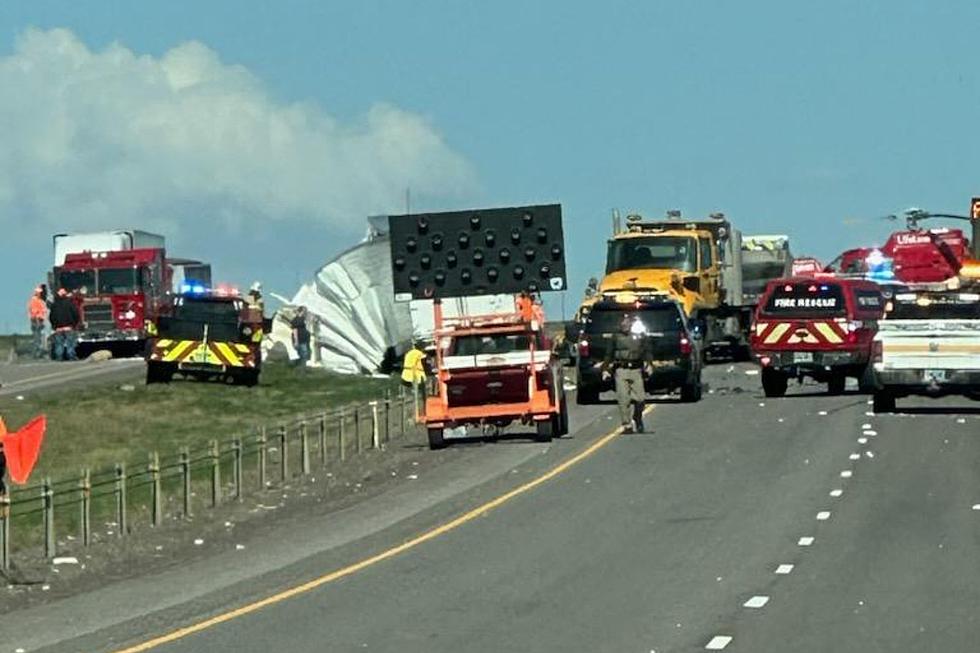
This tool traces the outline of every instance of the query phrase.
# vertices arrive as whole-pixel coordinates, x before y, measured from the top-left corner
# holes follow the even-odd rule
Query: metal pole
[[[265,489],[267,486],[267,436],[266,428],[262,427],[259,434],[257,443],[258,445],[258,472],[260,489]]]
[[[91,542],[91,474],[89,469],[85,468],[82,472],[82,476],[80,480],[80,521],[81,539],[84,547],[88,547]]]
[[[386,443],[390,442],[391,436],[390,430],[391,430],[390,418],[391,410],[391,394],[390,389],[386,389],[384,400],[384,442]]]
[[[353,414],[354,422],[355,448],[355,452],[359,454],[362,452],[362,446],[360,432],[360,412],[359,407],[355,406]]]
[[[345,412],[342,408],[339,414],[338,443],[340,461],[346,460],[346,441]]]
[[[280,454],[280,472],[281,480],[284,484],[288,478],[288,463],[287,440],[287,427],[284,425],[279,428]]]
[[[211,440],[209,448],[211,467],[211,507],[214,508],[220,503],[221,493],[220,468],[220,452],[217,440]]]
[[[237,499],[241,499],[242,495],[243,459],[243,446],[241,438],[237,437],[232,440],[233,462],[234,496]]]
[[[183,490],[183,513],[185,518],[192,515],[191,477],[191,469],[189,449],[185,447],[179,452],[179,465],[181,470]]]
[[[116,465],[116,489],[117,517],[119,536],[121,537],[127,534],[128,529],[127,518],[126,472],[125,467],[125,463],[120,463]]]
[[[378,411],[378,401],[371,401],[369,405],[371,409],[371,420],[372,448],[376,450],[380,448],[379,418]]]
[[[42,483],[42,491],[41,491],[44,543],[44,556],[49,559],[54,557],[56,553],[56,546],[54,528],[54,516],[53,493],[50,478],[45,478]]]
[[[318,422],[318,437],[321,466],[325,466],[327,462],[327,439],[326,418],[326,414],[320,414]]]
[[[403,385],[399,387],[399,397],[400,433],[401,436],[405,436],[406,432],[406,403],[405,388]]]
[[[309,441],[308,432],[308,423],[304,420],[300,425],[301,462],[301,472],[303,476],[309,475],[310,471]]]
[[[158,452],[154,451],[150,456],[150,460],[148,468],[151,478],[151,522],[153,526],[160,526],[162,522],[162,485],[160,465]]]
[[[10,511],[11,501],[9,495],[5,494],[0,494],[0,569],[6,570],[9,569],[10,559]]]

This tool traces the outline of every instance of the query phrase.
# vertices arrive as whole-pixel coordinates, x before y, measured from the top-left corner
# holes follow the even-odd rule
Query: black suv
[[[578,405],[597,403],[601,392],[614,389],[613,374],[603,374],[604,363],[610,358],[617,336],[621,335],[625,318],[630,326],[631,333],[642,339],[645,365],[643,373],[647,392],[680,390],[681,401],[694,402],[700,400],[702,391],[701,376],[702,367],[699,341],[690,328],[680,305],[676,301],[656,298],[623,304],[610,300],[603,300],[594,304],[583,325],[577,345]]]

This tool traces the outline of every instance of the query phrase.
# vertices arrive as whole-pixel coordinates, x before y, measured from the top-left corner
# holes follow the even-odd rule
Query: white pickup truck
[[[895,295],[883,320],[879,322],[878,332],[873,343],[874,395],[874,412],[893,412],[898,398],[913,395],[936,397],[948,395],[959,395],[980,401],[980,293],[956,291],[927,291],[923,292],[900,292]]]

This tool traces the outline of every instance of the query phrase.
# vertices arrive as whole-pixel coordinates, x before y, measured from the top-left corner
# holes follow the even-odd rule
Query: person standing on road
[[[629,315],[624,315],[620,325],[620,332],[614,336],[613,346],[607,352],[603,365],[604,373],[613,375],[616,395],[622,426],[625,433],[644,432],[644,426],[642,418],[645,405],[645,389],[643,375],[643,369],[646,361],[642,322],[637,318],[631,319]]]
[[[81,322],[81,317],[78,308],[68,295],[64,288],[60,288],[52,304],[49,314],[49,320],[53,331],[54,341],[54,360],[78,360],[76,352],[76,334]]]
[[[262,286],[260,282],[256,281],[252,285],[246,297],[246,302],[250,308],[258,309],[264,316],[264,300],[262,294]]]
[[[311,335],[308,327],[307,318],[307,310],[305,306],[298,306],[295,316],[291,322],[292,334],[292,341],[298,356],[297,366],[301,367],[305,367],[310,358],[310,345]]]
[[[31,328],[33,351],[33,358],[40,359],[45,357],[44,334],[45,324],[48,314],[48,308],[44,300],[42,287],[38,285],[29,301],[28,306],[28,312]]]

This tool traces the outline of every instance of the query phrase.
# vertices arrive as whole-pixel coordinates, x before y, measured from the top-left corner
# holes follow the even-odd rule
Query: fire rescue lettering
[[[832,297],[803,297],[795,298],[791,297],[785,298],[777,298],[773,299],[775,308],[837,308],[837,299]]]

